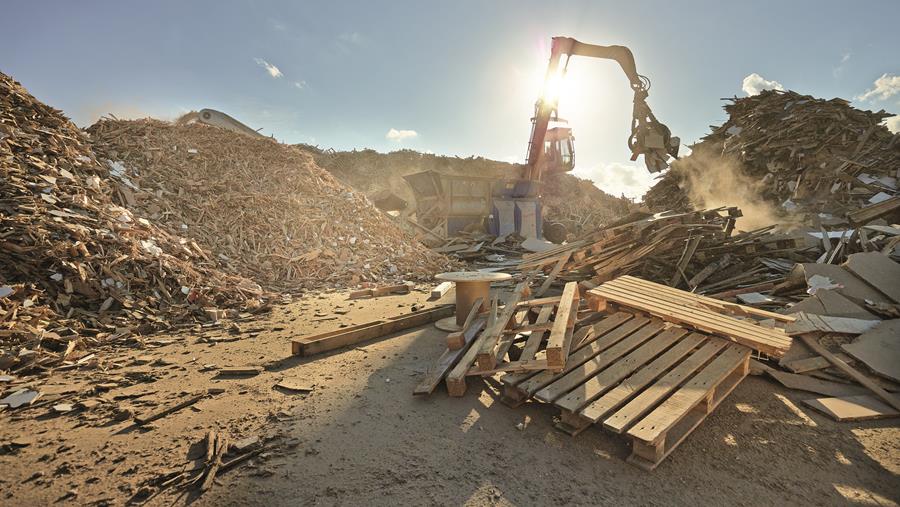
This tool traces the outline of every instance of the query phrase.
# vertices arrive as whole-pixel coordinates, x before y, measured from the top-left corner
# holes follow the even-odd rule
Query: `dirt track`
[[[210,491],[198,499],[197,505],[403,505],[696,504],[742,505],[813,504],[895,505],[900,499],[900,431],[895,420],[838,424],[800,405],[807,393],[784,390],[762,378],[749,378],[652,474],[624,463],[629,449],[624,439],[593,428],[574,438],[553,429],[554,408],[533,403],[513,410],[498,402],[496,386],[470,381],[469,393],[462,399],[448,398],[441,387],[431,398],[415,398],[409,393],[441,349],[442,333],[430,327],[308,360],[289,357],[289,337],[336,328],[341,321],[353,324],[402,311],[427,295],[418,293],[351,303],[339,294],[309,298],[278,309],[266,320],[242,324],[242,340],[216,344],[198,343],[198,334],[175,335],[173,344],[135,351],[119,360],[120,368],[59,373],[41,381],[44,391],[78,389],[75,399],[84,399],[89,386],[130,374],[132,378],[158,379],[108,391],[104,396],[156,392],[140,398],[118,400],[86,412],[46,417],[43,408],[0,414],[0,444],[29,434],[34,443],[13,454],[0,454],[0,502],[4,505],[50,504],[62,498],[82,505],[100,500],[124,505],[148,479],[184,463],[190,447],[210,429],[226,430],[234,439],[257,435],[278,435],[279,447],[266,457],[221,476]],[[144,398],[166,405],[181,397],[178,393],[199,391],[222,386],[227,392],[157,421],[146,431],[129,430],[130,423],[112,421],[113,405],[141,414],[151,408],[139,405]],[[206,364],[265,367],[264,373],[251,378],[215,379],[212,371],[199,371]],[[310,395],[287,394],[272,387],[283,378],[315,384]],[[192,500],[173,490],[151,498],[150,505],[169,505]],[[330,317],[335,306],[351,310],[339,320],[312,321],[316,313]],[[129,365],[134,356],[151,356],[169,364]],[[220,329],[202,336],[230,336]],[[530,421],[523,432],[515,428],[528,417]]]

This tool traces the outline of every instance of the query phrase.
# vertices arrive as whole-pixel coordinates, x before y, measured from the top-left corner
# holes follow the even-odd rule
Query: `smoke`
[[[738,160],[696,149],[690,156],[681,159],[673,164],[673,170],[683,177],[682,185],[692,203],[699,208],[716,208],[722,206],[736,206],[741,209],[743,216],[737,220],[736,228],[745,231],[776,224],[790,226],[796,219],[788,216],[765,199],[763,195],[765,185],[761,179],[752,178],[744,173]]]

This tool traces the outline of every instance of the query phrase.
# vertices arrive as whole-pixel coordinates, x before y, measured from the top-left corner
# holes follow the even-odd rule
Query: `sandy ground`
[[[322,356],[301,359],[290,356],[290,338],[400,313],[427,297],[424,292],[349,303],[345,294],[312,296],[275,309],[271,315],[241,325],[239,336],[221,330],[151,337],[173,343],[103,355],[108,368],[59,372],[35,381],[45,393],[67,393],[69,402],[102,397],[103,403],[92,409],[51,416],[46,408],[0,412],[0,500],[1,505],[90,504],[126,504],[136,496],[155,506],[193,502],[198,505],[599,505],[678,505],[693,504],[742,505],[896,505],[900,500],[900,433],[897,420],[838,424],[798,403],[810,394],[785,390],[762,378],[748,377],[658,469],[648,473],[623,462],[629,452],[626,440],[594,427],[573,438],[554,429],[555,408],[533,402],[514,410],[499,403],[496,383],[472,380],[465,398],[448,398],[442,385],[431,398],[412,397],[412,388],[442,350],[443,333],[430,326]],[[191,449],[211,429],[227,432],[233,440],[254,436],[274,437],[274,450],[219,477],[211,490],[196,499],[172,488],[145,500],[147,481],[186,462]],[[116,417],[143,413],[215,386],[227,390],[138,430]],[[203,368],[207,366],[261,366],[265,371],[254,377],[221,379]],[[312,394],[293,394],[273,388],[282,379],[314,384]],[[236,336],[238,341],[210,344],[200,338]],[[23,439],[26,447],[5,445]],[[530,418],[523,432],[515,426]],[[350,310],[344,315],[332,314],[335,309]]]

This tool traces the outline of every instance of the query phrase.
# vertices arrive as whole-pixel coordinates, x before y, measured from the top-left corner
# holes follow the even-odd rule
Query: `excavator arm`
[[[679,143],[678,137],[672,137],[668,128],[656,119],[646,102],[650,84],[649,79],[638,74],[632,52],[625,46],[604,46],[585,44],[568,37],[553,37],[550,60],[545,76],[544,89],[535,106],[535,115],[532,121],[532,132],[528,149],[526,178],[539,181],[544,173],[571,169],[571,158],[568,166],[562,166],[554,160],[547,162],[546,144],[550,122],[558,119],[557,113],[558,97],[550,91],[553,82],[562,79],[571,56],[580,56],[613,60],[618,63],[627,77],[634,92],[633,118],[628,144],[632,152],[632,161],[643,153],[648,170],[655,173],[667,167],[669,156],[677,158]]]

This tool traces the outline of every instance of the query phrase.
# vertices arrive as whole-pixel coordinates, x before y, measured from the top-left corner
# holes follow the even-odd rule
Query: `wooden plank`
[[[574,412],[611,389],[622,380],[633,373],[689,332],[683,328],[673,327],[655,336],[635,350],[622,357],[607,368],[578,386],[563,397],[556,400],[555,404],[561,408]]]
[[[581,347],[570,355],[562,372],[545,371],[519,384],[518,387],[531,395],[603,351],[613,346],[642,327],[650,323],[650,319],[642,317],[635,317],[593,341]]]
[[[628,435],[646,442],[656,442],[686,414],[695,406],[712,395],[711,390],[740,364],[748,360],[750,352],[747,348],[734,345],[730,346],[660,405],[628,431]]]
[[[569,250],[562,255],[559,260],[553,268],[546,279],[535,293],[535,297],[540,297],[547,291],[562,269],[569,260],[573,251]]]
[[[655,405],[683,382],[687,378],[700,368],[716,354],[727,346],[728,342],[714,337],[681,363],[603,422],[603,427],[616,433],[621,433],[652,409]]]
[[[580,415],[591,422],[595,423],[637,394],[665,371],[682,359],[706,340],[707,336],[700,333],[692,333],[681,339],[678,343],[652,362],[642,368],[615,388],[589,404],[581,410]]]
[[[483,298],[479,296],[473,303],[464,323],[459,331],[448,333],[446,340],[449,349],[454,350],[461,348],[466,342],[465,336],[468,334],[467,331],[475,320],[482,307],[483,302]]]
[[[829,351],[819,343],[815,336],[811,335],[800,335],[800,337],[807,346],[833,364],[839,369],[870,390],[876,395],[894,408],[900,410],[900,400],[890,394],[864,375],[860,373],[843,361],[836,357]]]
[[[466,378],[466,374],[474,362],[477,354],[483,341],[486,331],[482,331],[460,359],[457,363],[445,377],[445,383],[449,396],[460,397],[464,395],[467,389]]]
[[[708,309],[674,304],[659,300],[653,300],[625,292],[615,287],[607,287],[605,284],[588,292],[589,302],[593,309],[600,311],[606,307],[608,301],[645,311],[674,323],[686,325],[702,331],[718,334],[772,356],[781,357],[790,346],[791,339],[781,329],[766,328],[719,314]]]
[[[527,286],[525,281],[518,283],[511,295],[498,319],[484,331],[483,338],[480,342],[480,346],[476,356],[476,361],[480,369],[485,370],[489,370],[495,367],[497,362],[497,348],[501,337],[510,320],[517,310],[517,305],[523,296]]]
[[[447,317],[454,315],[454,305],[444,305],[435,308],[398,316],[385,320],[381,320],[337,330],[304,337],[296,340],[292,340],[292,355],[308,356],[340,348],[426,324]]]
[[[861,386],[840,383],[823,380],[806,375],[801,375],[784,372],[774,369],[770,369],[765,372],[782,385],[788,388],[817,393],[827,396],[839,397],[859,395],[869,393],[869,390]]]
[[[452,286],[452,282],[448,281],[443,281],[432,289],[430,295],[430,299],[434,300],[442,298],[450,289]]]
[[[548,403],[553,401],[585,381],[590,377],[610,365],[663,331],[665,325],[660,321],[656,320],[641,328],[622,340],[576,367],[570,370],[564,375],[534,394],[535,398]]]
[[[881,322],[877,327],[861,335],[853,343],[841,345],[843,349],[849,354],[863,363],[875,373],[896,382],[900,382],[900,318]]]
[[[579,299],[578,286],[577,282],[568,282],[565,287],[557,309],[553,327],[550,334],[546,348],[546,355],[548,363],[551,369],[563,369],[570,350],[575,320],[577,316],[577,307]]]
[[[900,416],[900,412],[888,405],[878,398],[869,394],[845,397],[818,398],[802,400],[804,404],[825,414],[837,421],[861,421],[894,417]]]
[[[397,285],[392,285],[373,288],[363,289],[351,292],[348,299],[355,299],[379,297],[392,294],[408,294],[410,291],[410,285],[406,284],[395,284]]]
[[[539,348],[542,342],[544,337],[547,333],[544,331],[533,331],[526,342],[520,357],[520,361],[528,361],[534,359],[535,355]],[[537,324],[544,324],[548,322],[554,310],[554,306],[547,305],[542,307],[535,322]]]
[[[828,368],[832,366],[830,362],[821,356],[810,357],[791,361],[781,362],[779,364],[794,373],[798,374]],[[853,360],[844,354],[835,354],[847,363]]]
[[[547,297],[530,299],[518,302],[519,306],[535,307],[539,306],[550,305],[554,305],[554,306],[560,302],[561,298],[560,296],[553,296],[551,297]]]
[[[849,255],[844,267],[861,279],[891,299],[895,303],[900,303],[900,264],[893,261],[887,256],[877,252],[868,252],[864,253],[857,253]]]
[[[475,340],[476,336],[486,324],[486,319],[480,318],[467,328],[463,336],[464,343],[462,347],[455,349],[448,348],[438,359],[436,363],[429,369],[425,376],[416,387],[413,392],[414,395],[430,395],[445,376],[457,363],[464,355]]]

